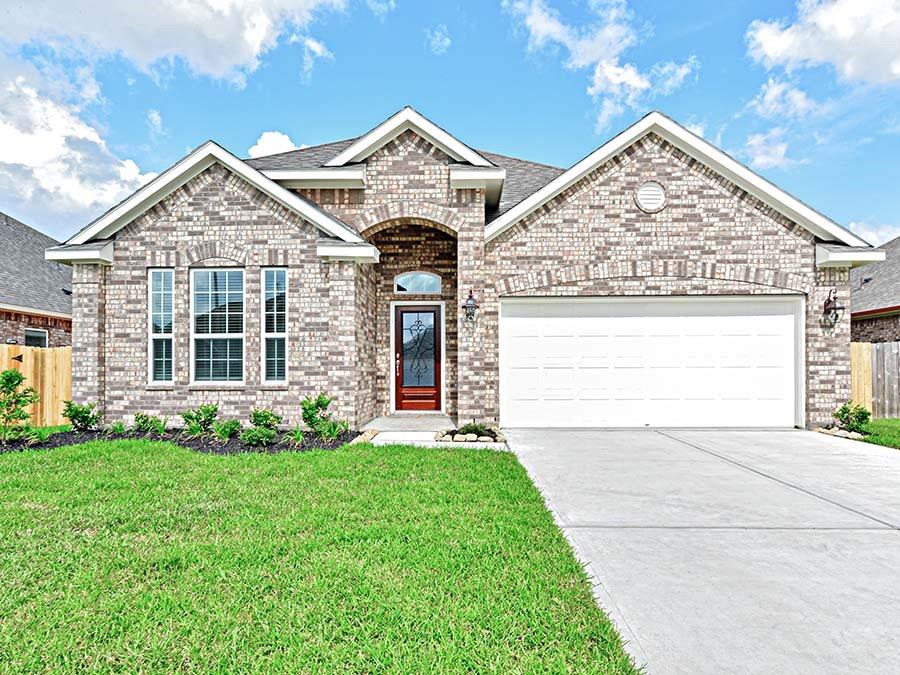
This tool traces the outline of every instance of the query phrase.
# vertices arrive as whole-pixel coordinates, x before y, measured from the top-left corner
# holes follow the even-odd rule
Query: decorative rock
[[[479,442],[493,442],[494,440],[492,437],[488,436],[481,436],[477,438],[478,443]]]
[[[862,440],[864,437],[864,435],[858,432],[850,432],[848,438],[855,440]]]
[[[478,435],[473,433],[470,433],[465,435],[464,440],[468,442],[474,442],[478,440]]]
[[[445,434],[443,431],[439,431],[435,433],[434,439],[437,441],[441,441],[443,438]]]
[[[499,443],[505,443],[506,439],[504,435],[499,433],[496,436],[495,441]]]
[[[454,440],[454,436],[451,434],[444,434],[439,440],[446,442],[451,442]]]
[[[834,434],[836,436],[843,438],[850,438],[850,432],[847,431],[842,429],[838,429]]]
[[[359,435],[350,442],[350,445],[361,443],[366,443],[370,442],[380,433],[376,430],[371,429],[365,431]]]
[[[453,436],[452,440],[455,442],[464,442],[468,439],[465,435],[459,434],[457,434]]]

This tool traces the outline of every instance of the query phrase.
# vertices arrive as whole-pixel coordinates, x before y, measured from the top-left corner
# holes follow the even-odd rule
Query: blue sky
[[[238,155],[315,144],[358,135],[408,103],[474,147],[567,167],[649,110],[659,109],[700,133],[787,190],[878,244],[900,233],[900,0],[801,0],[797,2],[664,2],[609,0],[511,0],[429,3],[406,0],[161,0],[155,3],[93,0],[11,0],[0,9],[4,29],[0,44],[0,209],[58,238],[64,238],[206,139],[213,138]]]

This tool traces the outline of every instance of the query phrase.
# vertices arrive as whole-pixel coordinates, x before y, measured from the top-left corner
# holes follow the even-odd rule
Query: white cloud
[[[851,222],[848,228],[871,244],[879,246],[900,236],[900,225],[892,225],[886,224],[874,225],[864,222]]]
[[[254,145],[248,149],[248,155],[252,158],[290,151],[306,146],[298,146],[292,141],[288,135],[278,131],[263,131]]]
[[[161,134],[163,131],[163,124],[161,114],[156,109],[150,109],[147,113],[147,124],[152,134]]]
[[[3,39],[12,44],[40,43],[53,45],[60,50],[71,50],[89,59],[107,56],[121,56],[149,74],[180,59],[193,72],[242,84],[247,76],[258,68],[261,56],[276,46],[280,37],[287,31],[305,29],[319,11],[344,9],[348,0],[185,0],[159,0],[155,2],[108,2],[104,0],[45,0],[41,2],[16,3],[5,11]]]
[[[316,61],[322,59],[329,60],[333,60],[333,55],[323,43],[311,37],[294,34],[289,40],[291,44],[301,43],[303,50],[303,58],[302,75],[304,80],[308,82],[311,78]]]
[[[776,127],[765,133],[752,134],[748,137],[745,149],[751,165],[755,168],[761,169],[776,168],[786,168],[803,162],[787,157],[788,144],[784,139],[785,128]]]
[[[706,124],[703,122],[690,122],[685,125],[687,129],[696,135],[701,137],[705,137],[706,129]]]
[[[446,25],[441,24],[432,29],[426,29],[426,36],[429,48],[432,53],[439,55],[445,54],[452,44],[452,40],[447,29]]]
[[[622,63],[623,53],[638,42],[632,14],[624,0],[590,0],[589,5],[594,17],[592,24],[580,27],[568,24],[562,20],[558,11],[543,0],[503,0],[503,6],[521,21],[528,33],[528,47],[533,51],[548,48],[562,48],[565,52],[564,66],[571,69],[591,68],[591,79],[586,91],[598,103],[597,128],[600,132],[628,108],[641,111],[654,96],[670,94],[684,84],[698,69],[699,63],[694,55],[682,63],[671,61],[655,63],[647,72],[643,72],[633,63]]]
[[[900,81],[900,0],[798,0],[798,18],[793,23],[757,20],[751,23],[747,32],[748,47],[750,56],[767,67],[782,66],[788,69],[831,64],[844,79],[883,83]]]
[[[117,158],[109,149],[97,130],[81,118],[81,112],[77,106],[54,100],[43,94],[23,75],[13,75],[0,82],[0,193],[6,201],[15,204],[19,213],[39,224],[43,224],[49,233],[61,237],[67,236],[72,225],[85,223],[102,210],[122,199],[155,175],[142,172],[134,160]]]
[[[810,98],[805,92],[787,82],[771,78],[762,87],[759,93],[750,103],[750,107],[763,117],[772,118],[801,118],[813,113],[821,112],[824,106]]]
[[[396,0],[366,0],[366,3],[369,9],[378,17],[383,18],[388,13],[392,11],[396,8]]]

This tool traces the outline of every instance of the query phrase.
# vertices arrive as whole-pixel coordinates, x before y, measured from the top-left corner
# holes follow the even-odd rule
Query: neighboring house
[[[375,416],[408,411],[443,411],[462,420],[498,420],[505,426],[804,426],[829,422],[832,411],[849,397],[849,316],[822,310],[829,296],[848,302],[851,267],[883,259],[883,253],[739,164],[707,142],[657,112],[645,117],[567,170],[475,150],[408,107],[360,137],[246,161],[208,141],[46,256],[74,265],[74,387],[77,400],[99,402],[110,419],[144,412],[172,414],[203,402],[219,402],[223,414],[244,416],[255,406],[272,407],[297,423],[301,397],[321,390],[335,396],[335,411],[357,427]],[[470,295],[478,307],[470,322],[463,307]]]
[[[900,236],[880,247],[886,252],[886,260],[863,268],[853,270],[851,274],[851,328],[852,340],[856,342],[877,342],[900,341]]]
[[[62,263],[45,259],[45,250],[58,242],[6,214],[0,212],[0,343],[45,347],[65,346],[71,344],[71,307],[72,269]]]

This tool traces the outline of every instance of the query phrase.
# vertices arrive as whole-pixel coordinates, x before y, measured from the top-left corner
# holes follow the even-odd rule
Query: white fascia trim
[[[108,241],[101,247],[89,246],[85,246],[81,248],[71,247],[53,247],[45,251],[45,259],[64,263],[103,264],[108,265],[112,264],[114,257],[114,241]]]
[[[451,166],[450,171],[450,185],[452,189],[484,189],[486,194],[486,201],[490,204],[495,204],[499,202],[506,176],[506,169],[498,167],[485,167]]]
[[[816,266],[820,268],[831,267],[858,267],[886,260],[886,253],[884,250],[874,249],[863,251],[856,250],[846,251],[837,251],[831,250],[824,246],[816,245]]]
[[[326,169],[276,170],[263,170],[262,174],[286,188],[314,188],[337,189],[361,189],[366,187],[366,168],[364,164],[359,166],[341,167]]]
[[[297,195],[282,187],[211,140],[207,142],[138,190],[133,195],[105,214],[92,225],[69,240],[66,244],[83,244],[97,238],[108,238],[131,221],[217,161],[286,207],[296,212],[328,234],[347,242],[363,242],[361,238],[334,218],[317,209]]]
[[[0,310],[17,313],[49,317],[54,318],[69,319],[73,318],[71,314],[50,311],[24,306],[0,303]]]
[[[476,166],[493,167],[488,160],[410,107],[406,107],[360,138],[339,154],[324,165],[334,167],[360,161],[405,131],[411,129],[458,161],[464,161]]]
[[[361,263],[378,263],[380,258],[380,251],[374,246],[370,244],[360,244],[349,246],[344,244],[324,242],[317,244],[317,252],[318,256],[329,261],[351,261]]]
[[[702,138],[694,134],[659,112],[652,112],[619,134],[538,191],[493,221],[486,229],[486,241],[491,240],[595,169],[647,134],[655,133],[683,151],[716,171],[762,201],[824,240],[836,241],[853,246],[870,246],[867,242],[811,208],[744,166]]]

